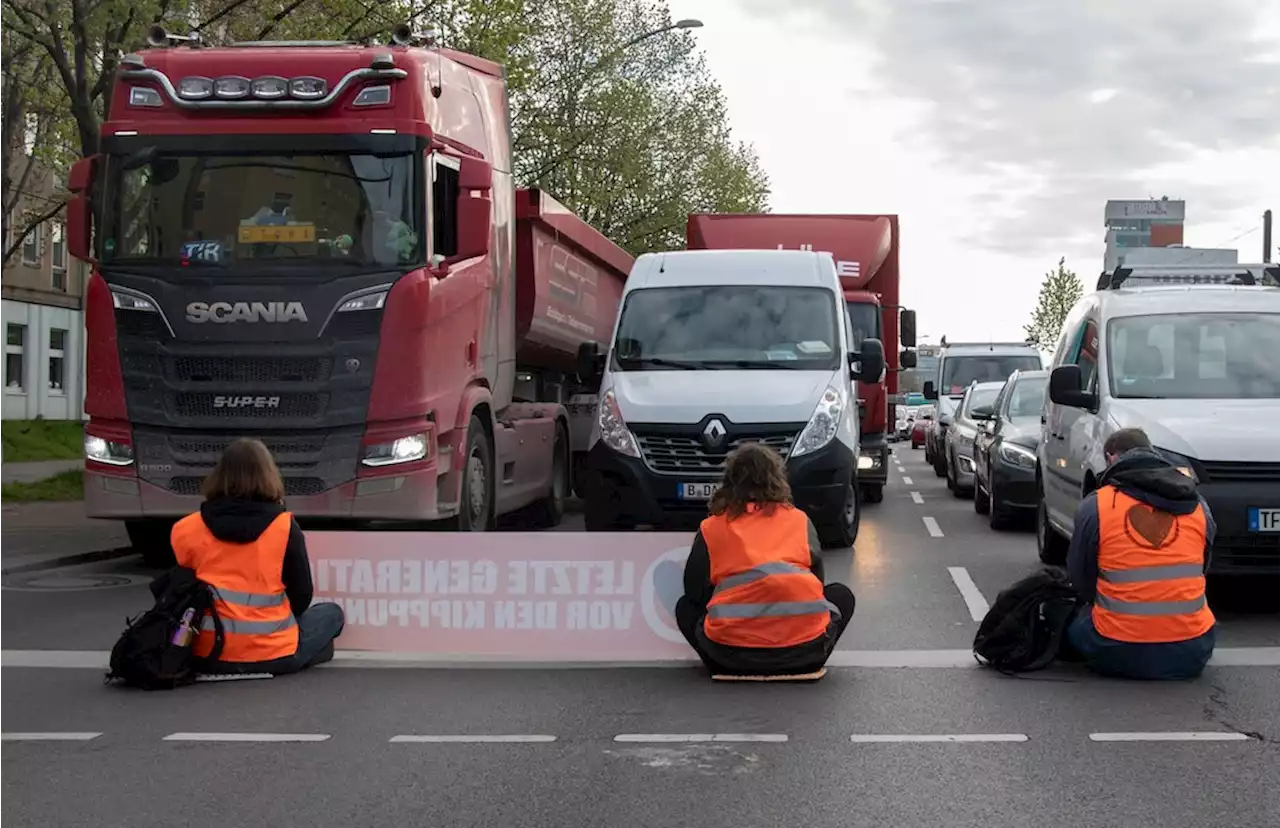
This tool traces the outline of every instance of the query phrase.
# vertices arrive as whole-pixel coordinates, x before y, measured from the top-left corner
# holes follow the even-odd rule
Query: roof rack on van
[[[982,342],[949,342],[943,343],[943,347],[949,348],[956,347],[985,347],[992,349],[999,347],[1026,347],[1035,344],[1027,341],[1010,342],[980,341]]]
[[[1258,264],[1210,265],[1157,265],[1125,267],[1118,267],[1111,273],[1103,272],[1098,281],[1097,290],[1119,289],[1132,281],[1145,283],[1145,286],[1177,284],[1188,285],[1231,285],[1280,287],[1280,265],[1267,263]]]

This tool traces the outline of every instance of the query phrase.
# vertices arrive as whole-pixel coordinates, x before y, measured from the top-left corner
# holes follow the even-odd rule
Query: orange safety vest
[[[1174,515],[1156,509],[1107,485],[1097,491],[1099,525],[1098,574],[1096,596],[1092,611],[1093,625],[1100,635],[1113,640],[1132,643],[1163,643],[1191,640],[1207,632],[1216,622],[1206,600],[1204,571],[1206,539],[1206,518],[1200,505],[1189,515]]]
[[[826,633],[834,606],[824,599],[823,584],[811,571],[806,513],[790,506],[779,505],[770,516],[752,506],[746,513],[729,521],[724,515],[710,516],[701,522],[701,531],[709,552],[711,579],[714,589],[703,626],[709,641],[728,646],[763,648],[783,648],[811,641]]]
[[[282,578],[283,561],[292,523],[291,515],[286,512],[278,516],[254,542],[241,544],[218,540],[208,528],[197,511],[181,520],[172,529],[171,540],[178,564],[195,570],[198,578],[213,588],[216,609],[224,627],[224,646],[219,660],[227,662],[259,662],[294,656],[298,646],[298,628],[287,599]],[[213,617],[205,615],[193,652],[200,658],[211,654],[215,639]]]

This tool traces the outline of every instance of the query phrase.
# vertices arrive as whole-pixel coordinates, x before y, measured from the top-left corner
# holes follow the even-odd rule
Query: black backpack
[[[127,621],[127,627],[112,650],[106,680],[144,689],[171,689],[194,682],[200,669],[220,656],[224,643],[223,625],[215,609],[212,588],[197,578],[194,569],[175,567],[154,580],[150,587],[156,602],[151,609]],[[195,657],[194,645],[205,614],[212,615],[215,628],[215,642],[211,654],[205,659]],[[183,636],[180,629],[187,610],[191,610],[191,631]]]
[[[1076,605],[1076,592],[1065,575],[1059,570],[1046,568],[1023,579],[1001,592],[979,626],[973,645],[974,656],[980,663],[1008,674],[1033,671],[1043,669],[1057,657],[1067,626],[1071,619]]]

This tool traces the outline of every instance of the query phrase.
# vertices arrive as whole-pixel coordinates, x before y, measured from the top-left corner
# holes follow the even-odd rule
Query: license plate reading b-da
[[[1280,508],[1250,508],[1248,515],[1248,524],[1250,532],[1271,533],[1280,533]]]
[[[717,482],[703,482],[689,483],[680,483],[680,498],[683,500],[709,500],[721,484]]]

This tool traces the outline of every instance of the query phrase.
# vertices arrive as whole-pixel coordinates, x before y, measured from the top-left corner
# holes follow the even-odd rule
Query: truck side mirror
[[[482,159],[465,156],[459,159],[457,210],[456,251],[452,259],[460,260],[482,256],[489,252],[492,228],[492,201],[489,194],[492,190],[492,166]]]
[[[96,175],[99,156],[90,156],[75,162],[71,168],[68,179],[68,189],[72,194],[66,205],[66,242],[69,255],[82,261],[94,262],[91,248],[93,212],[91,194]]]
[[[1053,403],[1069,407],[1093,410],[1097,405],[1097,395],[1083,390],[1083,376],[1079,365],[1063,365],[1051,371],[1049,383],[1049,397]]]
[[[903,350],[899,356],[900,367],[904,369],[912,369],[918,366],[917,355],[915,351]]]
[[[578,363],[577,372],[583,381],[595,381],[603,374],[604,357],[601,353],[599,343],[592,341],[580,343],[578,350]]]
[[[860,382],[869,383],[879,382],[881,376],[884,372],[885,364],[883,345],[879,339],[869,338],[862,341],[859,352],[850,354],[851,374],[853,378]],[[857,362],[857,368],[851,367]]]
[[[926,381],[923,386],[922,393],[926,400],[932,400],[936,401],[938,398],[938,394],[936,386],[933,381]]]
[[[905,348],[911,348],[915,347],[917,343],[916,322],[916,314],[914,310],[903,310],[900,312],[899,325],[899,334],[900,344]]]

